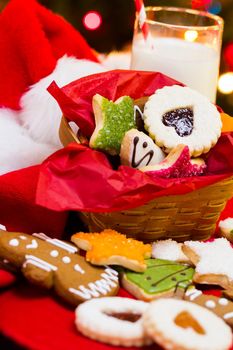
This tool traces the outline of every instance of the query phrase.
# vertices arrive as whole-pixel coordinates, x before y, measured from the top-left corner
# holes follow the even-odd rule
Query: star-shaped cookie
[[[104,151],[112,155],[116,155],[120,153],[121,143],[125,133],[129,130],[136,127],[135,121],[133,100],[128,96],[123,96],[114,102],[98,94],[93,97],[93,109],[95,118],[95,122],[96,126],[93,134],[90,139],[90,146],[91,148]]]
[[[87,251],[86,258],[87,261],[95,265],[117,265],[122,266],[134,271],[139,272],[143,272],[147,267],[147,266],[144,260],[146,258],[150,258],[151,254],[151,245],[129,238],[122,234],[110,229],[106,229],[99,233],[84,233],[82,232],[74,234],[71,238],[72,242],[81,249]]]
[[[185,254],[192,262],[196,267],[195,273],[193,278],[195,282],[203,284],[211,284],[218,285],[224,288],[224,289],[233,290],[233,250],[229,242],[224,238],[220,238],[213,241],[204,243],[205,242],[187,241],[185,242],[182,248]]]

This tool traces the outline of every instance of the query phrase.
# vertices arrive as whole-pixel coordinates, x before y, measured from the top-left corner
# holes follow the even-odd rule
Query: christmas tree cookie
[[[136,127],[135,123],[134,112],[134,107],[133,100],[128,96],[124,96],[120,98],[115,102],[111,101],[104,97],[98,94],[93,96],[93,109],[95,118],[95,122],[96,126],[94,132],[91,137],[90,142],[90,146],[91,148],[104,151],[112,155],[116,155],[120,153],[121,143],[125,133],[129,130]]]
[[[155,299],[159,297],[164,297],[173,296],[178,288],[186,290],[191,283],[192,285],[192,278],[194,273],[194,269],[189,265],[175,262],[167,260],[157,259],[146,259],[147,269],[143,273],[139,273],[133,272],[128,270],[123,273],[122,280],[122,284],[124,288],[137,298],[145,301],[149,301]]]

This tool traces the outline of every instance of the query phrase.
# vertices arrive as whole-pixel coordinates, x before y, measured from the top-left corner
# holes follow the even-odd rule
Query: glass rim
[[[195,26],[193,25],[184,25],[170,24],[146,18],[145,22],[149,24],[156,24],[164,26],[164,27],[181,29],[194,30],[199,30],[216,29],[223,28],[224,21],[220,16],[212,14],[206,11],[202,11],[188,8],[183,8],[168,6],[147,6],[149,7],[145,7],[145,9],[146,13],[150,11],[154,12],[163,10],[167,11],[183,13],[188,13],[193,15],[197,15],[201,17],[205,17],[211,19],[216,23],[212,25]],[[138,13],[137,15],[137,20],[138,18]]]

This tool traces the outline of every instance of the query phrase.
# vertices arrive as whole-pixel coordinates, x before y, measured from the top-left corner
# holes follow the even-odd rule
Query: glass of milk
[[[139,18],[137,17],[135,23],[135,28],[132,47],[131,69],[161,72],[177,80],[207,96],[214,103],[216,99],[217,83],[218,78],[223,28],[223,20],[218,16],[205,12],[189,9],[169,7],[147,7],[146,10],[147,17],[146,22],[149,28],[149,39],[145,41],[141,30],[139,27]]]

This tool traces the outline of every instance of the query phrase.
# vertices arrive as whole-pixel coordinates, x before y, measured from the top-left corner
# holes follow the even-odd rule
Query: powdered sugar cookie
[[[121,277],[122,277],[121,281],[124,288],[134,296],[139,299],[146,301],[149,301],[161,297],[167,297],[174,296],[178,288],[185,291],[192,282],[193,272],[194,274],[194,269],[189,265],[178,263],[171,261],[159,259],[146,259],[147,267],[146,271],[142,273],[138,273],[130,271],[124,271]]]
[[[71,237],[72,242],[73,242],[80,248],[87,251],[86,260],[90,262],[95,265],[117,265],[125,267],[135,271],[141,272],[145,270],[147,266],[144,260],[146,258],[150,258],[151,254],[151,244],[144,244],[144,243],[131,238],[127,238],[126,236],[115,231],[110,229],[106,229],[100,233],[82,233],[82,232],[75,234]]]
[[[174,350],[228,350],[232,344],[232,337],[231,328],[219,317],[212,312],[196,304],[187,301],[172,299],[158,299],[160,300],[153,301],[143,315],[143,321],[146,331],[151,338],[165,349]]]
[[[196,267],[194,277],[194,281],[198,283],[211,284],[219,285],[225,289],[233,290],[233,250],[229,242],[224,238],[220,238],[210,242],[186,241],[182,248],[184,252]]]
[[[226,238],[230,241],[233,242],[233,218],[229,217],[225,219],[220,221],[219,223],[219,227],[221,235]]]
[[[179,243],[171,239],[166,239],[168,240],[163,240],[157,241],[152,244],[152,257],[154,258],[168,260],[179,262],[182,262],[191,263],[187,256],[183,253],[182,248],[183,243]]]
[[[75,312],[76,316],[75,322],[79,331],[88,337],[103,342],[114,345],[129,346],[141,346],[146,345],[152,342],[150,338],[145,333],[142,323],[142,315],[148,307],[148,304],[144,302],[126,298],[116,297],[109,297],[93,300],[95,299],[86,302],[78,306]]]
[[[97,93],[93,98],[93,107],[95,119],[96,126],[94,132],[91,137],[89,142],[90,147],[95,149],[104,151],[112,155],[119,154],[122,140],[124,136],[125,132],[135,127],[134,106],[133,100],[128,96],[124,96],[120,97],[117,101],[113,102],[102,96]]]
[[[38,234],[33,236],[22,233],[17,233],[0,231],[0,259],[6,259],[8,263],[21,270],[26,279],[35,284],[45,288],[54,288],[57,294],[70,303],[76,305],[83,301],[93,298],[117,294],[119,288],[117,271],[107,267],[95,267],[86,262],[85,258],[77,254],[77,248],[73,245],[56,239],[52,239],[42,234]]]
[[[167,153],[179,144],[184,144],[188,146],[190,150],[190,154],[195,157],[208,152],[216,143],[221,133],[222,124],[220,114],[215,106],[207,98],[196,91],[186,87],[174,85],[157,90],[154,95],[150,96],[149,101],[145,103],[144,118],[145,127],[158,146],[163,147]]]
[[[153,165],[161,162],[165,157],[163,152],[160,147],[157,146],[149,136],[142,132],[136,129],[132,129],[126,132],[121,144],[120,157],[122,165],[126,165],[134,168],[138,168],[149,165]]]
[[[202,291],[198,290],[193,286],[189,288],[188,288],[184,295],[184,300],[190,301],[195,303],[201,306],[205,307],[213,312],[218,316],[222,318],[232,329],[233,327],[233,302],[223,297],[219,297],[212,295],[207,295],[202,293]]]

